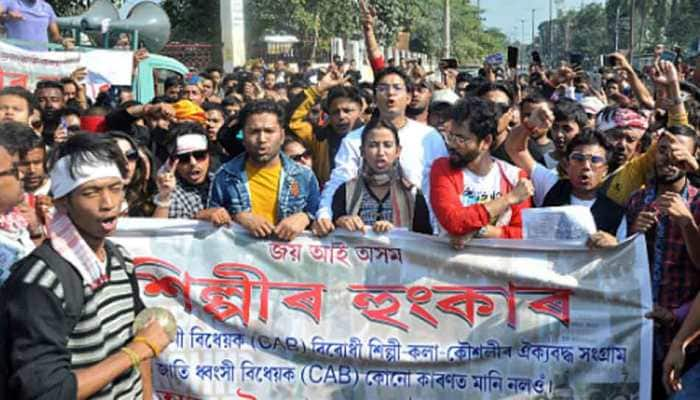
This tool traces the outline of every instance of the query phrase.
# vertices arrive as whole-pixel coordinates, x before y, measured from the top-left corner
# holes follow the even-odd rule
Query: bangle
[[[158,357],[160,352],[159,352],[157,348],[153,342],[147,338],[143,336],[136,336],[133,340],[133,342],[138,343],[142,343],[146,345],[150,348],[154,355],[154,357]]]
[[[169,208],[171,204],[171,198],[166,201],[162,201],[160,198],[160,194],[156,194],[153,199],[153,203],[159,208]]]
[[[124,353],[128,356],[131,361],[133,369],[138,370],[141,360],[141,359],[137,353],[131,349],[127,347],[123,347],[119,350]]]

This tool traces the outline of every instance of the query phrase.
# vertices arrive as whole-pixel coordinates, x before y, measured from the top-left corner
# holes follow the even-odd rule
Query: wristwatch
[[[482,226],[477,232],[475,236],[477,238],[481,238],[485,236],[488,231],[488,230],[486,226]]]

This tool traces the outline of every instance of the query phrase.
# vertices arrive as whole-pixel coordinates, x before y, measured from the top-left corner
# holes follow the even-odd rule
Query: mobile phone
[[[457,59],[453,58],[447,58],[445,59],[441,59],[440,62],[440,66],[444,69],[458,69],[458,64]]]
[[[572,67],[581,66],[583,61],[583,54],[579,53],[570,53],[569,56],[569,62]]]
[[[518,65],[519,51],[520,50],[516,47],[508,46],[507,60],[509,68],[514,69],[516,69]]]
[[[532,62],[539,65],[543,63],[542,62],[540,55],[538,51],[533,51],[531,54]]]
[[[617,64],[617,59],[611,56],[605,56],[605,66],[610,67],[615,67]]]
[[[678,57],[677,53],[676,53],[672,51],[666,50],[662,52],[660,57],[662,61],[663,60],[668,61],[673,63],[675,62],[677,57]]]

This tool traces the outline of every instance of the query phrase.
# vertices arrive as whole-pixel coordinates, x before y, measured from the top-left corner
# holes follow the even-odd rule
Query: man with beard
[[[443,231],[451,235],[453,247],[460,248],[472,237],[487,238],[522,238],[522,223],[521,212],[523,208],[530,207],[533,188],[525,172],[514,166],[493,157],[490,153],[497,131],[498,110],[494,103],[478,99],[460,101],[454,108],[449,139],[449,157],[437,159],[432,167],[430,177],[430,195],[432,207]]]
[[[303,91],[304,92],[291,100],[290,109],[294,110],[290,116],[289,129],[301,139],[305,147],[311,151],[311,155],[314,161],[313,169],[319,181],[320,185],[324,185],[330,177],[331,170],[335,167],[334,161],[342,140],[351,131],[361,127],[362,99],[359,93],[355,88],[342,85],[344,79],[339,73],[332,71],[323,77],[318,84]],[[307,119],[313,108],[325,95],[325,99],[322,104],[324,110],[329,116],[328,123],[322,127],[312,123]]]
[[[63,85],[57,81],[41,81],[36,84],[35,97],[38,103],[40,109],[43,113],[49,110],[58,111],[64,108],[65,103],[63,89]]]
[[[210,187],[210,183],[213,177],[210,173],[210,162],[209,143],[206,132],[200,125],[193,123],[185,123],[174,126],[171,132],[174,143],[169,144],[171,157],[160,169],[157,177],[158,193],[154,201],[156,209],[152,217],[159,218],[176,218],[195,219],[208,221],[216,226],[227,225],[231,222],[228,212],[223,208],[207,208]]]
[[[428,124],[428,108],[430,104],[432,95],[432,91],[430,83],[425,79],[423,78],[415,82],[412,92],[412,98],[406,110],[406,116],[416,121],[424,124]]]
[[[651,274],[654,309],[646,317],[654,319],[656,324],[654,362],[654,398],[663,398],[663,391],[661,385],[661,363],[678,329],[685,318],[692,302],[700,290],[700,245],[700,233],[698,229],[700,222],[700,191],[687,179],[686,172],[699,169],[694,155],[698,147],[698,135],[692,128],[685,126],[674,126],[667,129],[659,140],[656,150],[655,177],[645,188],[634,193],[627,204],[626,214],[631,233],[645,233]],[[687,349],[687,366],[692,369],[700,359],[700,348],[691,345]],[[681,398],[697,398],[698,382],[684,381],[684,389],[693,391],[696,395]]]
[[[282,240],[292,240],[310,225],[319,203],[319,188],[318,183],[312,171],[296,163],[281,152],[281,147],[285,137],[284,129],[285,113],[281,106],[269,100],[261,100],[246,104],[240,114],[245,152],[223,165],[216,174],[213,182],[209,203],[210,208],[224,207],[234,220],[252,235],[259,238],[274,236]]]
[[[433,128],[410,119],[406,117],[406,109],[411,101],[412,81],[403,70],[393,67],[387,67],[375,75],[374,88],[378,113],[375,117],[389,122],[399,130],[399,141],[402,145],[400,163],[406,178],[414,185],[421,188],[425,194],[429,193],[429,171],[434,160],[447,154],[446,147],[441,135]],[[358,175],[362,163],[361,146],[362,129],[356,129],[344,137],[335,158],[335,166],[328,181],[324,187],[321,199],[321,204],[313,230],[318,236],[325,236],[335,228],[331,221],[331,209],[334,193],[341,184]]]

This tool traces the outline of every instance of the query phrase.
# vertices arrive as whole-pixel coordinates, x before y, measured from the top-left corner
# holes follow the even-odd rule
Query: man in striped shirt
[[[56,152],[51,172],[52,191],[57,211],[51,222],[49,239],[28,256],[13,266],[10,276],[0,291],[0,399],[121,399],[152,398],[150,360],[169,344],[170,340],[158,323],[152,322],[134,335],[131,330],[135,317],[144,307],[140,299],[132,263],[120,248],[105,239],[114,232],[123,197],[123,180],[127,168],[118,147],[109,138],[80,133],[68,139]]]

